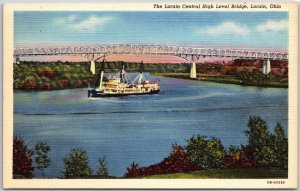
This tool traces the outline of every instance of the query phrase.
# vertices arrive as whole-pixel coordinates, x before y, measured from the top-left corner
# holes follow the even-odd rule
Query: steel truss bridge
[[[241,59],[264,60],[263,68],[263,72],[266,74],[270,72],[271,67],[270,60],[279,60],[288,61],[288,53],[284,52],[265,51],[251,50],[240,49],[212,48],[203,48],[183,46],[162,45],[140,44],[112,44],[108,45],[77,46],[44,47],[18,47],[14,49],[14,57],[18,59],[21,57],[34,56],[41,56],[64,55],[71,55],[84,57],[91,61],[91,71],[94,72],[93,68],[95,64],[94,62],[107,55],[118,54],[128,54],[151,55],[167,55],[179,57],[184,59],[194,64],[191,68],[191,77],[194,78],[196,73],[192,75],[192,70],[196,70],[195,63],[205,57],[229,58],[236,59]]]

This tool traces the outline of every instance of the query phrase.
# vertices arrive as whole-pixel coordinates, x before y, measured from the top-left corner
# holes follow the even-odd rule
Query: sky
[[[110,12],[106,11],[98,12],[92,12],[50,11],[46,12],[36,11],[19,11],[14,13],[14,40],[15,46],[45,45],[92,44],[135,43],[179,45],[209,47],[236,47],[257,48],[268,49],[266,48],[287,50],[288,44],[288,12],[178,12]]]

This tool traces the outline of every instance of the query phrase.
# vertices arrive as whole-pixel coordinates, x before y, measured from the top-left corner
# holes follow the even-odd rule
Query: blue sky
[[[213,46],[227,46],[242,47],[265,48],[287,49],[288,43],[288,12],[181,12],[77,12],[46,12],[32,11],[30,12],[15,12],[14,19],[14,42],[16,46],[21,46],[33,44],[75,44],[79,43],[86,44],[129,43],[144,43],[182,45]]]

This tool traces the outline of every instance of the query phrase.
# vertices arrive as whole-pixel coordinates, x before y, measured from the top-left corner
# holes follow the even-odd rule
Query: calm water
[[[219,137],[225,146],[245,144],[246,140],[244,132],[250,115],[259,115],[268,122],[272,130],[278,120],[287,130],[287,89],[247,87],[232,85],[167,78],[161,78],[161,93],[157,95],[131,96],[118,98],[99,98],[91,99],[87,98],[87,89],[79,89],[52,91],[30,92],[14,91],[14,135],[20,135],[25,139],[28,146],[33,148],[38,141],[46,141],[51,147],[50,156],[53,164],[45,171],[46,176],[50,178],[63,176],[63,158],[69,153],[71,148],[81,148],[87,151],[89,158],[89,164],[96,173],[99,157],[105,156],[107,165],[110,175],[117,176],[123,176],[128,166],[134,161],[143,166],[159,162],[169,154],[173,142],[184,146],[187,139],[196,134]],[[35,173],[36,177],[41,177],[40,173],[37,169]]]

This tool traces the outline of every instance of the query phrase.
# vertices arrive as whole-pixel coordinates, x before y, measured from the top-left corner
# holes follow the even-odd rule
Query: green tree
[[[67,79],[68,80],[72,79],[71,78],[71,74],[69,73],[64,73],[63,78]]]
[[[20,79],[15,79],[13,83],[13,85],[14,89],[18,89],[23,88],[24,84],[24,81]]]
[[[264,84],[269,78],[270,80],[270,75],[267,75],[263,74],[263,72],[259,70],[250,71],[246,69],[239,74],[239,78],[243,81],[244,84]]]
[[[288,164],[288,139],[285,134],[284,130],[281,124],[279,123],[277,123],[274,130],[275,134],[273,136],[274,143],[273,146],[274,151],[276,160],[275,161],[274,166],[283,167],[283,168],[287,168]]]
[[[43,178],[45,177],[44,174],[44,169],[48,167],[50,164],[51,160],[49,156],[48,155],[49,150],[50,152],[50,147],[46,144],[48,143],[40,142],[35,146],[35,160],[36,168],[40,170],[41,170]]]
[[[64,174],[65,178],[84,178],[92,175],[92,170],[88,165],[88,157],[86,151],[85,151],[78,148],[76,149],[72,149],[69,155],[67,156],[63,159],[65,167],[64,168]]]
[[[193,163],[205,169],[220,168],[222,167],[222,160],[225,155],[225,150],[220,140],[219,139],[214,137],[210,139],[208,139],[204,136],[202,136],[198,135],[197,137],[193,136],[192,138],[187,141],[187,148],[188,160]]]
[[[97,175],[102,176],[108,176],[108,172],[105,162],[105,157],[101,158],[98,159],[99,163],[97,174]]]
[[[273,143],[272,137],[268,129],[266,122],[258,116],[250,116],[248,123],[248,130],[245,131],[245,133],[248,138],[248,145],[253,151],[253,156],[258,166],[269,166],[273,164],[275,159],[275,155],[274,151],[271,146]]]

